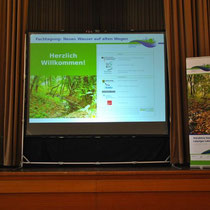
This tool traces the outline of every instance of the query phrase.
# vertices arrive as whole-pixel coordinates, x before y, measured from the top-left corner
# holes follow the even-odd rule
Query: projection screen
[[[163,33],[145,33],[85,34],[47,33],[29,33],[28,38],[28,66],[27,70],[26,117],[26,135],[113,135],[168,134],[166,103],[165,54],[165,41]]]

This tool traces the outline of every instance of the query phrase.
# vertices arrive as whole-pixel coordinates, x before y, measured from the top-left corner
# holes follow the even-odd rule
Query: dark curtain
[[[166,30],[168,61],[169,81],[170,105],[171,128],[170,137],[171,162],[175,164],[189,163],[189,148],[188,141],[189,143],[188,128],[187,98],[186,83],[186,57],[201,56],[210,56],[210,0],[164,0],[165,22]]]
[[[163,0],[30,0],[29,9],[29,18],[28,27],[29,31],[56,31],[79,32],[84,32],[88,30],[93,31],[96,29],[102,32],[125,32],[133,30],[136,31],[160,31],[164,30],[164,19]]]
[[[0,126],[1,148],[0,152],[2,164],[10,166],[19,164],[21,147],[22,127],[23,94],[24,60],[24,33],[26,29],[27,11],[29,12],[28,31],[55,31],[84,32],[88,30],[93,31],[97,29],[103,32],[151,31],[162,31],[166,27],[168,55],[170,104],[171,116],[171,159],[172,163],[185,163],[189,161],[187,114],[185,63],[185,58],[189,56],[194,56],[209,55],[210,7],[209,0],[102,0],[30,0],[29,10],[27,10],[28,0],[0,0],[0,26],[1,32],[0,40],[1,44],[0,53],[0,92],[0,107],[2,111],[0,113]],[[164,13],[165,15],[165,24],[164,21]]]
[[[29,15],[28,22],[28,31],[57,31],[80,32],[99,30],[102,32],[117,32],[140,31],[164,31],[163,4],[162,0],[73,0],[0,0],[0,24],[1,34],[0,38],[1,44],[0,53],[0,89],[1,93],[0,97],[0,107],[2,111],[0,113],[0,144],[1,148],[0,153],[0,164],[7,166],[17,166],[20,164],[22,141],[21,143],[23,126],[22,124],[23,114],[24,82],[24,34],[26,30],[27,20],[27,14]]]
[[[28,0],[1,0],[0,3],[0,46],[0,89],[0,126],[1,148],[0,152],[1,164],[5,166],[19,166],[21,157],[22,136],[23,106],[24,72],[24,46],[25,34],[27,23]]]

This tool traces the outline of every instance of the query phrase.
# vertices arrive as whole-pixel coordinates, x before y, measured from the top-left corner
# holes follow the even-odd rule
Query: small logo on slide
[[[189,70],[200,69],[204,71],[209,72],[210,70],[210,64],[208,64],[204,65],[206,64],[198,66],[193,66],[193,67],[186,70]]]
[[[136,43],[141,44],[146,47],[148,48],[152,48],[156,46],[156,43],[154,39],[146,39],[142,40],[133,40],[129,42],[132,43]]]
[[[207,150],[201,153],[202,154],[210,155],[210,149],[208,150]]]
[[[107,89],[113,89],[113,87],[110,83],[114,82],[112,81],[114,80],[102,80],[103,84],[104,84],[104,88]]]
[[[112,100],[107,100],[107,105],[112,105]]]

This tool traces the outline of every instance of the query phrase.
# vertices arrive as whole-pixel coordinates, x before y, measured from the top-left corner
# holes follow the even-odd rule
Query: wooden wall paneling
[[[45,209],[53,209],[90,210],[129,210],[127,209],[134,210],[177,210],[202,210],[210,208],[209,193],[205,192],[162,192],[158,193],[152,192],[145,192],[141,193],[75,193],[42,193],[4,194],[0,195],[0,209],[17,210],[23,210],[28,209],[32,210]]]
[[[153,192],[145,192],[143,193],[102,193],[98,194],[97,201],[97,209],[100,210],[138,210],[178,210],[176,209],[183,210],[204,210],[210,208],[209,196],[210,194],[206,192],[187,192],[189,193],[183,192],[161,192],[157,193]]]
[[[6,194],[0,195],[0,209],[5,210],[40,210],[38,209],[45,210],[62,210],[96,210],[96,201],[95,194],[93,193],[25,193],[21,194],[17,193],[18,194]]]
[[[128,192],[177,192],[199,192],[210,192],[210,171],[207,173],[183,173],[149,172],[142,172],[141,173],[137,172],[33,172],[21,172],[11,173],[0,172],[0,194],[5,193],[51,193],[94,192],[98,193]]]
[[[195,210],[210,209],[210,204],[209,200],[210,194],[210,170],[203,171],[197,170],[181,170],[177,171],[73,171],[19,172],[0,172],[0,209],[31,209],[76,209],[78,210],[83,209],[87,210],[92,209],[107,210],[111,209],[113,210],[142,209],[146,210],[161,209],[191,209]]]

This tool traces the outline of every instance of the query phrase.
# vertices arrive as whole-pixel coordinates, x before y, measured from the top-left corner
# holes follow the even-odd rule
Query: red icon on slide
[[[110,100],[108,100],[107,103],[107,105],[112,105],[112,101]]]

